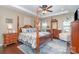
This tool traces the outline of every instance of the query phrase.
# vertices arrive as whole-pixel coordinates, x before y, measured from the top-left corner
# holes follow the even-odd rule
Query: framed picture
[[[13,23],[13,20],[10,18],[6,18],[6,23]]]

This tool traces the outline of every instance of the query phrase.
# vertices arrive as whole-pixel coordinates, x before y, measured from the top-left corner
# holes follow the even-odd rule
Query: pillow
[[[33,31],[36,32],[36,28],[33,28]]]
[[[26,29],[24,28],[22,28],[22,32],[26,32]]]
[[[28,31],[31,32],[32,32],[31,28],[29,28]]]
[[[26,32],[29,32],[29,29],[26,29]]]
[[[27,28],[22,28],[22,32],[26,33],[30,32],[28,33],[35,32],[36,32],[36,28],[31,28],[25,29]]]
[[[22,32],[25,33],[29,32],[29,29],[23,28],[22,27]]]
[[[34,32],[32,28],[29,28],[29,32]]]
[[[29,28],[29,32],[36,32],[36,29],[34,28]]]

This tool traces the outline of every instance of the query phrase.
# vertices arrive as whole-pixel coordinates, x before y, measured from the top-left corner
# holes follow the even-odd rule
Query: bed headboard
[[[30,25],[25,25],[22,27],[20,27],[20,32],[22,32],[22,28],[34,28]]]
[[[34,28],[30,25],[25,25],[21,28]]]

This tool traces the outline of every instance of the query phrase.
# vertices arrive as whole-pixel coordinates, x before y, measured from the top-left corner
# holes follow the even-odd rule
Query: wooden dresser
[[[6,33],[2,35],[4,36],[4,46],[5,47],[10,44],[15,43],[17,43],[17,39],[18,39],[17,33]]]
[[[79,20],[75,20],[77,21],[72,22],[71,29],[71,52],[74,53],[79,53]]]
[[[59,38],[59,33],[61,33],[61,30],[55,29],[49,29],[51,30],[46,30],[49,31],[51,34],[53,39],[54,38]]]

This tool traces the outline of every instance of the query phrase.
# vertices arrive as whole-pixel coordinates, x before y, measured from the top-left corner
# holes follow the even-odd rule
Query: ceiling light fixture
[[[42,10],[39,10],[43,13],[41,14],[46,14],[47,12],[51,12],[53,11],[49,9],[53,7],[54,6],[43,5],[38,7]]]
[[[43,13],[41,14],[46,14],[48,12],[45,10],[41,12]]]

